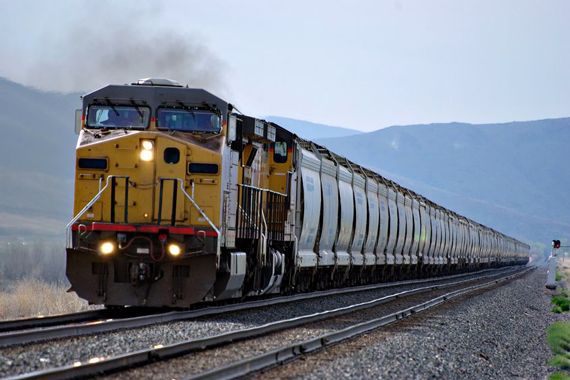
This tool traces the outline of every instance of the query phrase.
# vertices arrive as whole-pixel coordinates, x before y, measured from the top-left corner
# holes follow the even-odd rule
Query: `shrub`
[[[565,293],[561,293],[561,294],[553,296],[551,300],[552,304],[556,305],[554,309],[552,310],[556,309],[560,311],[555,311],[556,313],[570,311],[570,300]]]
[[[27,241],[20,239],[12,238],[0,239],[0,290],[6,289],[12,282],[24,279],[33,278],[41,279],[47,282],[57,283],[66,281],[65,272],[65,245],[63,241]]]
[[[12,283],[8,289],[0,293],[0,319],[10,319],[48,315],[61,314],[85,310],[89,308],[87,302],[81,299],[74,293],[66,293],[68,285],[61,283],[50,283],[37,279],[23,279]]]

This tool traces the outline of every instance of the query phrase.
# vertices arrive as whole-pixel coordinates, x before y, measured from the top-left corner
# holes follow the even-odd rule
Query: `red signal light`
[[[560,240],[553,240],[552,243],[553,248],[555,249],[559,249],[561,247],[561,243]]]

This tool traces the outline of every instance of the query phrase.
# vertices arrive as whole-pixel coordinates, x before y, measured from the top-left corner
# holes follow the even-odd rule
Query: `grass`
[[[554,305],[551,312],[557,313],[561,313],[570,311],[570,299],[567,291],[565,286],[562,286],[562,291],[558,294],[553,296],[551,302]],[[557,282],[564,280],[568,277],[566,272],[569,268],[565,265],[563,263],[559,263],[559,267],[555,274],[555,278]]]
[[[547,341],[554,355],[554,356],[549,362],[550,365],[557,367],[559,371],[553,373],[549,376],[549,380],[570,380],[570,376],[568,372],[570,369],[570,322],[563,321],[559,321],[550,325],[547,331]],[[553,296],[551,302],[554,305],[552,311],[556,313],[561,313],[570,311],[570,303],[569,292],[564,286],[559,294]],[[570,271],[570,264],[563,262],[559,262],[556,274],[556,281],[564,281],[568,283]]]
[[[549,376],[549,380],[570,380],[570,376],[563,372],[555,372]]]
[[[563,290],[560,294],[556,295],[553,296],[551,302],[554,306],[552,310],[553,312],[558,313],[566,312],[570,311],[570,299],[568,298],[568,294],[567,292]]]
[[[551,349],[555,356],[548,363],[563,370],[570,370],[570,322],[563,321],[559,321],[550,325],[547,331],[547,341]],[[549,378],[549,380],[570,380],[570,378],[566,372],[554,372]]]
[[[23,279],[11,283],[8,288],[0,293],[0,319],[11,319],[60,314],[80,311],[89,309],[87,302],[81,299],[74,293],[66,293],[68,287],[62,283],[51,283],[36,279]]]

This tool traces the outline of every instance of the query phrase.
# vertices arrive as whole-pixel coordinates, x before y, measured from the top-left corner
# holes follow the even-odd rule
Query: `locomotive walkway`
[[[250,328],[235,330],[208,337],[188,340],[165,346],[157,345],[151,349],[138,351],[113,357],[98,357],[85,362],[77,362],[70,366],[51,369],[26,374],[21,372],[23,378],[71,378],[79,376],[88,376],[107,371],[122,369],[193,352],[192,359],[205,355],[211,359],[202,358],[200,362],[211,366],[214,358],[224,357],[224,350],[256,353],[255,347],[267,347],[267,343],[261,343],[256,339],[269,339],[279,343],[277,352],[264,353],[258,357],[253,356],[250,362],[244,362],[228,367],[229,362],[215,365],[222,369],[200,374],[204,368],[192,371],[184,371],[186,377],[190,372],[202,376],[218,377],[242,375],[252,369],[259,369],[300,353],[357,334],[361,334],[369,328],[375,328],[413,314],[426,308],[434,306],[449,299],[483,287],[494,286],[499,280],[504,281],[527,272],[528,269],[519,270],[515,273],[511,268],[503,271],[490,272],[477,279],[458,279],[439,284],[430,284],[403,291],[399,289],[379,298],[339,308],[313,313],[309,313],[291,318],[258,325]],[[153,369],[147,366],[137,370],[137,377],[146,372],[150,374],[155,373]],[[249,345],[251,349],[237,348],[242,343],[234,344],[230,343],[244,339],[243,344]],[[297,337],[293,341],[285,339],[280,334]],[[211,350],[221,345],[228,345],[227,347]],[[162,376],[171,376],[163,371]],[[309,342],[305,341],[310,337],[314,339]],[[167,367],[177,368],[169,363]],[[0,358],[5,353],[0,350]],[[186,356],[178,360],[187,360]],[[132,372],[125,376],[134,376]],[[282,346],[288,341],[287,347]],[[250,369],[244,373],[244,368]],[[236,359],[234,354],[230,358]],[[287,352],[289,356],[283,356]]]

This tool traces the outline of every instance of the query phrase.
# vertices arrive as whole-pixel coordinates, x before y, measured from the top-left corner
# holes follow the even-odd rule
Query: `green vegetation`
[[[570,380],[570,376],[563,372],[556,372],[550,375],[549,380]]]
[[[558,281],[560,281],[565,278],[565,276],[563,272],[557,271],[555,276],[555,280]]]
[[[548,363],[563,370],[570,370],[570,322],[558,321],[549,326],[547,333],[547,341],[551,349],[555,355]],[[570,380],[570,376],[565,372],[556,372],[551,375],[549,379],[552,380]]]
[[[560,313],[570,311],[570,299],[568,298],[568,294],[567,292],[563,290],[560,294],[556,295],[553,296],[551,301],[554,306],[552,310],[552,311],[556,313]]]

